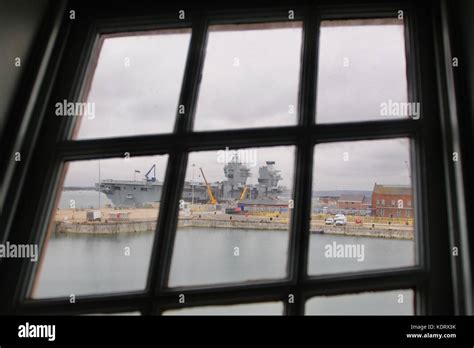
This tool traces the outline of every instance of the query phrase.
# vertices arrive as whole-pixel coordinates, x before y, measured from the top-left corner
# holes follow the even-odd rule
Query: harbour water
[[[71,293],[77,296],[88,294],[140,290],[144,288],[148,270],[153,237],[153,232],[134,234],[120,234],[109,236],[67,235],[56,235],[50,239],[46,255],[34,297],[68,297]],[[206,284],[267,278],[282,278],[285,274],[288,237],[286,232],[276,231],[221,230],[186,229],[178,231],[170,275],[170,286],[177,285]],[[324,257],[324,245],[337,239],[338,243],[353,243],[355,237],[318,235],[313,233],[311,239],[309,271],[313,274],[376,268],[403,266],[413,264],[412,251],[414,242],[403,240],[390,240],[375,238],[364,238],[366,258],[364,262],[344,259],[328,259]],[[380,306],[373,306],[378,310],[384,310],[381,314],[400,313],[410,313],[411,307],[398,305],[396,296],[388,293],[387,298],[379,300]],[[370,296],[362,299],[361,309],[367,308],[374,298]],[[340,308],[336,303],[336,309],[350,311],[355,310],[350,306]],[[234,248],[238,244],[240,255],[234,257]],[[268,305],[252,309],[258,311],[268,309]],[[130,255],[125,257],[124,248],[130,247]]]
[[[100,193],[96,191],[86,190],[81,190],[79,191],[63,191],[60,198],[58,208],[61,209],[66,209],[71,208],[71,205],[74,204],[75,208],[82,209],[93,208],[97,208],[99,205],[99,198],[100,200],[100,206],[103,207],[107,204],[111,204],[111,202],[104,193]]]
[[[154,236],[154,232],[108,235],[53,234],[49,241],[34,292],[34,298],[79,296],[83,295],[142,290],[146,284]],[[287,257],[289,233],[281,230],[253,230],[186,227],[177,231],[168,286],[179,286],[238,282],[265,279],[280,279],[286,276]],[[314,275],[408,266],[414,265],[414,242],[409,240],[395,240],[375,238],[311,234],[308,272]],[[399,291],[357,296],[350,298],[318,298],[308,301],[308,314],[355,314],[369,310],[378,314],[411,314],[413,309],[411,292],[404,291],[404,303],[399,303]],[[273,314],[281,313],[281,303],[234,307],[202,309],[199,313],[218,314],[232,313],[241,314],[250,313]],[[364,259],[360,262],[353,258],[327,258],[326,247],[335,243],[342,245],[364,245]]]

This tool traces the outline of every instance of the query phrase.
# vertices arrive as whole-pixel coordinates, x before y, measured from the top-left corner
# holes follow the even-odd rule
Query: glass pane
[[[308,315],[414,315],[414,294],[413,290],[397,290],[393,291],[367,292],[355,294],[331,296],[320,296],[309,299],[306,303],[305,314]]]
[[[210,26],[207,43],[207,48],[195,119],[195,130],[234,129],[257,127],[272,127],[296,124],[297,116],[298,83],[299,79],[302,32],[301,22],[283,23],[235,25],[220,25]]]
[[[125,36],[106,36],[103,40],[97,62],[91,61],[91,66],[96,65],[89,90],[85,92],[89,114],[80,117],[79,123],[75,138],[79,139],[137,135],[139,134],[168,133],[173,131],[190,37],[190,29],[180,30],[162,30],[145,33],[138,33]]]
[[[66,164],[65,177],[52,219],[50,231],[32,293],[32,297],[39,298],[143,290],[146,284],[160,201],[168,155],[116,158],[111,159],[70,162]]]
[[[90,316],[141,316],[142,314],[141,312],[137,311],[133,312],[126,312],[108,313],[97,313],[85,314],[83,315]]]
[[[314,158],[313,189],[309,269],[310,275],[410,266],[415,264],[414,233],[413,225],[414,219],[414,202],[411,183],[410,154],[409,138],[396,139],[343,142],[316,145]]]
[[[346,20],[322,21],[320,29],[317,100],[317,123],[329,123],[392,119],[396,118],[419,117],[419,104],[407,104],[407,83],[404,36],[404,25],[403,20],[395,19],[364,19],[362,20]]]
[[[282,315],[284,307],[281,302],[275,302],[271,303],[264,303],[242,304],[236,305],[214,306],[204,306],[184,308],[183,309],[169,310],[163,313],[163,315]]]
[[[252,280],[282,278],[286,276],[286,268],[288,247],[289,227],[293,205],[294,146],[282,147],[258,148],[201,152],[194,152],[189,155],[185,186],[180,204],[180,213],[170,273],[169,286],[173,286],[236,282]]]

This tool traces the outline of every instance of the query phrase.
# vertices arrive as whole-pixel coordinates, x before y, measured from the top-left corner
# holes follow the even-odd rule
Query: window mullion
[[[157,226],[157,239],[154,246],[153,261],[149,270],[149,283],[151,296],[159,294],[167,285],[176,231],[179,198],[183,187],[186,172],[187,154],[184,147],[178,145],[175,150],[171,153],[167,172],[164,196],[160,214],[160,220]],[[206,27],[205,18],[198,12],[193,19],[191,41],[179,101],[179,106],[184,106],[184,115],[179,112],[183,109],[178,106],[175,133],[184,134],[192,128],[192,117],[196,100],[205,47]]]
[[[314,122],[316,87],[317,44],[319,23],[313,7],[309,7],[304,18],[303,58],[300,82],[299,108],[300,124],[304,127],[305,131],[297,149],[295,193],[295,207],[292,219],[292,231],[290,239],[288,266],[290,279],[298,286],[306,278],[309,240],[309,224],[311,200],[312,167],[313,155],[313,146],[311,140],[311,126]],[[286,313],[290,315],[299,315],[304,314],[304,302],[301,290],[294,294],[294,303],[287,304]]]

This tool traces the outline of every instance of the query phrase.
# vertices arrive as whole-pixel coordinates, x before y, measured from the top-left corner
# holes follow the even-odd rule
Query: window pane
[[[413,290],[396,290],[392,291],[368,292],[355,294],[331,296],[318,296],[307,300],[305,312],[308,315],[414,315],[414,294]]]
[[[286,274],[289,223],[293,205],[292,197],[294,158],[294,147],[254,148],[248,149],[196,152],[189,155],[186,179],[180,207],[180,213],[170,273],[169,286],[173,286],[235,282],[251,280],[283,278]],[[212,192],[213,199],[209,198],[208,187]],[[204,184],[206,179],[209,185]]]
[[[297,105],[302,31],[300,21],[290,23],[281,23],[242,25],[220,25],[210,26],[207,43],[207,48],[195,120],[195,130],[230,129],[257,127],[271,127],[296,124]]]
[[[108,313],[97,313],[85,314],[83,315],[90,316],[141,316],[142,314],[141,312],[137,311],[133,312],[126,312]]]
[[[101,47],[89,91],[86,91],[86,100],[94,114],[80,117],[76,138],[80,139],[89,138],[98,138],[172,132],[174,126],[182,80],[190,37],[190,30],[186,29],[179,30],[161,30],[148,33],[139,33],[126,36],[106,36]],[[91,67],[96,63],[92,60]]]
[[[404,25],[403,20],[395,19],[364,19],[362,20],[334,20],[321,22],[318,73],[317,123],[330,123],[375,120],[386,120],[396,118],[417,117],[417,104],[407,105],[407,83],[404,34]]]
[[[192,307],[167,311],[162,314],[165,315],[282,315],[284,307],[281,302],[274,302],[272,303],[264,303],[242,304],[236,305],[214,306],[206,306]]]
[[[342,142],[316,145],[314,158],[313,189],[309,269],[309,274],[325,274],[339,272],[360,271],[385,268],[410,266],[415,264],[414,234],[413,224],[414,220],[414,208],[407,203],[413,200],[411,179],[409,138],[398,139]]]
[[[163,179],[167,163],[167,155],[70,162],[66,167],[65,178],[53,216],[45,251],[32,293],[33,298],[57,297],[64,296],[140,290],[145,288],[163,185]]]

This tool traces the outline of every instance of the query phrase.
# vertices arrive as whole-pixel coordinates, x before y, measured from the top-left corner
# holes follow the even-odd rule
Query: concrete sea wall
[[[60,233],[101,234],[134,233],[153,231],[156,229],[156,220],[152,221],[130,221],[95,223],[84,223],[68,221],[56,222],[55,228],[55,232]],[[369,237],[413,240],[413,232],[411,229],[391,227],[392,228],[373,228],[365,226],[350,225],[342,226],[324,226],[312,224],[310,229],[312,233],[328,234],[335,235],[360,236]],[[245,221],[217,219],[201,219],[183,218],[178,220],[178,227],[183,228],[190,227],[213,228],[236,229],[267,230],[288,230],[288,224],[280,222],[264,220],[258,221]]]
[[[55,231],[58,233],[70,233],[93,234],[104,234],[127,233],[132,233],[154,231],[156,228],[156,221],[129,221],[125,222],[118,222],[96,223],[58,222],[57,221]]]

